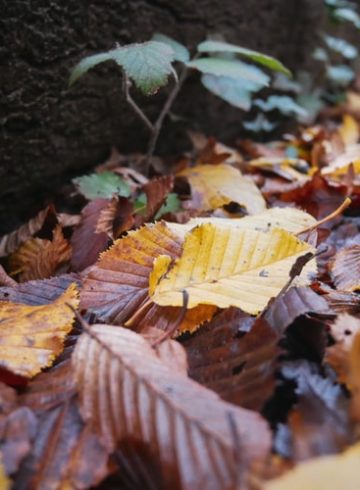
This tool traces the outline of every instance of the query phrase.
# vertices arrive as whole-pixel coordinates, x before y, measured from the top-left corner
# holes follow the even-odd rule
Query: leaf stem
[[[123,72],[123,88],[125,96],[127,102],[142,121],[151,133],[153,135],[155,128],[154,126],[145,114],[136,103],[131,96],[130,92],[131,82],[129,78],[125,72]]]

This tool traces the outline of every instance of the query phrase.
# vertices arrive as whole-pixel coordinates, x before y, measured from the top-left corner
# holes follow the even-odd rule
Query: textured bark
[[[115,42],[125,43],[150,39],[153,32],[159,31],[177,38],[192,48],[210,33],[221,33],[230,41],[275,55],[291,68],[302,66],[311,49],[322,13],[322,0],[96,0],[0,0],[0,121],[1,125],[0,196],[0,232],[26,219],[49,193],[72,175],[79,174],[105,158],[111,146],[115,145],[122,151],[138,151],[144,148],[146,133],[125,106],[120,90],[120,73],[115,67],[103,65],[90,73],[73,88],[67,89],[69,70],[84,55],[113,47]],[[186,84],[173,111],[187,119],[187,123],[169,122],[158,151],[172,154],[186,145],[180,126],[200,129],[228,141],[241,133],[240,113],[200,88],[197,75],[192,75]],[[150,117],[154,117],[164,97],[164,93],[143,101]]]

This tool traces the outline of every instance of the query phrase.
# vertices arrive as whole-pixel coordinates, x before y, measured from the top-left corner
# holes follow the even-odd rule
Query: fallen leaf
[[[357,490],[360,477],[360,467],[358,463],[360,455],[360,442],[346,450],[343,454],[332,456],[321,457],[299,465],[294,469],[280,477],[264,484],[264,490],[305,490],[338,490],[344,488],[347,490]]]
[[[118,325],[130,325],[137,330],[152,326],[167,331],[177,318],[182,309],[173,307],[163,308],[150,301],[148,294],[149,276],[153,266],[154,258],[162,254],[175,258],[181,255],[182,241],[168,229],[164,223],[159,222],[153,225],[147,225],[135,231],[129,232],[127,236],[116,241],[111,248],[102,254],[99,260],[86,277],[81,295],[81,308],[88,309],[103,321]],[[212,317],[215,307],[201,307],[187,313],[179,329],[181,331],[196,329],[200,324]]]
[[[260,411],[275,389],[275,372],[277,368],[277,356],[280,352],[277,346],[279,337],[266,322],[260,319],[253,324],[253,318],[237,309],[232,308],[221,312],[206,324],[189,339],[183,342],[189,361],[189,374],[191,378],[219,394],[222,399],[249,409]],[[247,327],[250,323],[250,332],[239,331],[242,325]]]
[[[73,180],[79,191],[86,198],[90,200],[94,200],[102,198],[105,199],[109,199],[116,195],[128,197],[132,194],[127,182],[114,172],[104,171],[103,172],[79,177]]]
[[[227,164],[221,164],[217,165],[201,165],[181,171],[178,175],[187,178],[191,187],[194,200],[200,200],[200,207],[197,208],[204,211],[218,208],[230,203],[234,202],[245,207],[249,214],[254,214],[259,213],[265,210],[266,206],[264,199],[259,190],[253,182],[250,177],[243,176],[239,170]]]
[[[12,287],[16,286],[17,282],[9,276],[1,265],[0,266],[0,287],[3,286]]]
[[[20,282],[32,280],[49,278],[61,272],[66,272],[69,265],[72,250],[68,241],[64,238],[61,226],[58,225],[54,228],[52,241],[38,238],[32,238],[24,243],[10,256],[9,263],[11,276],[17,276]]]
[[[348,291],[356,291],[360,289],[360,245],[354,245],[352,246],[343,248],[336,253],[330,265],[330,274],[337,289]]]
[[[173,187],[174,183],[174,176],[164,176],[159,178],[153,179],[151,180],[142,187],[142,189],[145,194],[147,198],[146,203],[146,208],[144,214],[141,216],[142,220],[137,224],[139,225],[154,219],[156,214],[164,203],[168,194],[170,193]]]
[[[0,454],[0,488],[3,490],[10,490],[12,487],[11,482],[7,476],[4,469],[2,462],[2,458]]]
[[[346,147],[357,143],[359,139],[360,135],[359,130],[359,126],[355,118],[349,114],[344,114],[342,124],[338,129],[338,132],[345,146]]]
[[[116,196],[112,198],[106,206],[100,211],[95,228],[95,238],[101,238],[96,235],[101,235],[102,238],[104,233],[106,233],[109,239],[113,240],[119,237],[124,232],[130,229],[134,226],[135,222],[133,215],[134,211],[132,202],[126,198]]]
[[[270,439],[267,424],[258,414],[236,407],[220,400],[217,395],[180,374],[161,362],[148,343],[139,335],[124,328],[104,325],[92,325],[89,333],[84,333],[79,340],[73,355],[73,365],[80,395],[81,415],[99,435],[108,450],[112,451],[118,443],[128,439],[146,442],[160,464],[166,488],[173,488],[174,478],[180,478],[181,488],[198,488],[200,484],[205,487],[230,488],[236,485],[239,463],[242,467],[241,477],[245,478],[250,466],[255,460],[264,461],[270,451]],[[238,433],[239,447],[235,455],[232,429]],[[229,421],[231,416],[235,430]]]
[[[215,305],[221,308],[236,306],[249,313],[256,314],[262,310],[271,298],[277,295],[289,280],[289,273],[297,258],[313,250],[310,246],[284,230],[274,229],[267,233],[251,230],[217,227],[208,223],[198,227],[189,232],[185,240],[181,257],[169,268],[172,259],[166,254],[154,260],[154,268],[150,276],[150,296],[155,303],[164,306],[182,306],[184,290],[188,295],[188,309],[201,304]],[[305,284],[307,275],[316,270],[315,264],[310,262],[305,268],[299,279]]]
[[[59,298],[52,303],[42,306],[30,306],[6,302],[0,302],[0,322],[1,326],[0,337],[0,365],[13,373],[30,378],[40,372],[42,368],[49,366],[62,351],[65,337],[71,330],[75,314],[66,306],[69,304],[76,308],[78,304],[76,284],[72,284]]]

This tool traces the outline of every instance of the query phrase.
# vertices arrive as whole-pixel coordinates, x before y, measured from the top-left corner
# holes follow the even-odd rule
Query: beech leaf
[[[95,173],[90,175],[86,175],[73,179],[74,184],[78,187],[79,191],[85,197],[90,200],[101,198],[111,199],[114,194],[125,197],[129,197],[131,194],[130,188],[126,181],[114,172],[105,171],[101,173]]]

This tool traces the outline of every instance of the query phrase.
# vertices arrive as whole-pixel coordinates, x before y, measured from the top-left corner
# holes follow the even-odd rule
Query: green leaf
[[[306,110],[298,104],[297,104],[293,98],[288,96],[283,96],[273,95],[264,100],[258,99],[254,101],[254,104],[266,112],[274,110],[277,110],[283,114],[288,115],[295,114],[301,117],[305,117],[308,115]]]
[[[199,52],[207,52],[209,53],[216,52],[235,53],[246,57],[262,65],[275,71],[281,72],[291,77],[291,73],[281,62],[276,59],[272,57],[256,51],[245,48],[232,44],[220,41],[205,41],[200,43],[197,48]]]
[[[137,214],[144,214],[146,213],[147,203],[147,197],[145,193],[141,193],[136,199],[134,202],[134,212]]]
[[[327,52],[324,48],[320,47],[317,47],[312,54],[312,58],[318,61],[320,61],[326,63],[329,61],[329,56]]]
[[[227,77],[222,77],[206,74],[202,76],[201,80],[204,86],[211,92],[235,107],[248,111],[251,107],[251,92],[249,89],[252,83],[242,79],[238,79]],[[254,91],[259,90],[259,85],[253,84]],[[248,87],[244,86],[248,83]]]
[[[106,172],[90,174],[73,179],[73,182],[77,187],[80,193],[84,195],[87,199],[91,200],[99,198],[110,198],[115,194],[125,197],[129,197],[131,194],[131,190],[127,183],[118,175],[112,172],[106,171]]]
[[[324,40],[327,46],[334,51],[341,54],[343,56],[348,59],[355,59],[358,55],[358,49],[354,46],[342,38],[338,38],[333,36],[325,35]]]
[[[175,54],[174,59],[181,62],[186,63],[190,58],[190,53],[188,49],[182,44],[175,40],[167,36],[160,33],[155,33],[152,38],[153,40],[161,42],[170,46],[173,50]]]
[[[300,93],[302,89],[301,84],[297,81],[288,78],[288,77],[281,73],[277,73],[274,78],[273,84],[272,85],[275,89],[283,91],[288,91],[296,93]]]
[[[245,121],[244,120],[243,125],[248,131],[257,132],[263,132],[261,131],[269,132],[273,131],[277,125],[276,123],[273,123],[266,118],[263,114],[258,114],[256,118],[252,121]]]
[[[338,8],[333,11],[333,15],[337,20],[342,21],[348,21],[352,23],[356,28],[360,29],[360,17],[359,15],[354,9],[350,8]]]
[[[306,110],[308,114],[306,118],[302,119],[302,123],[303,122],[311,124],[315,119],[318,114],[325,104],[321,99],[321,95],[319,91],[312,92],[314,93],[300,94],[297,98],[297,103],[301,106]]]
[[[180,210],[181,208],[181,203],[176,193],[169,193],[166,199],[166,201],[162,206],[158,212],[155,217],[155,221],[159,219],[164,215],[168,213],[174,213]]]
[[[335,84],[342,87],[346,87],[353,80],[355,76],[354,72],[351,68],[346,65],[334,65],[327,67],[327,72],[326,72],[328,79],[332,81]]]
[[[70,77],[70,84],[72,84],[81,76],[94,66],[105,61],[112,60],[122,67],[128,76],[144,94],[151,94],[156,92],[159,88],[167,83],[168,77],[172,73],[176,79],[177,75],[172,66],[175,56],[174,50],[169,45],[156,41],[149,41],[144,43],[137,43],[131,44],[117,48],[106,53],[102,53],[84,58],[73,70]]]
[[[260,86],[268,86],[270,77],[257,67],[249,65],[238,60],[232,60],[220,58],[198,58],[200,59],[193,60],[187,63],[188,67],[196,69],[203,73],[218,76],[223,76],[237,79],[240,78],[257,84]]]

